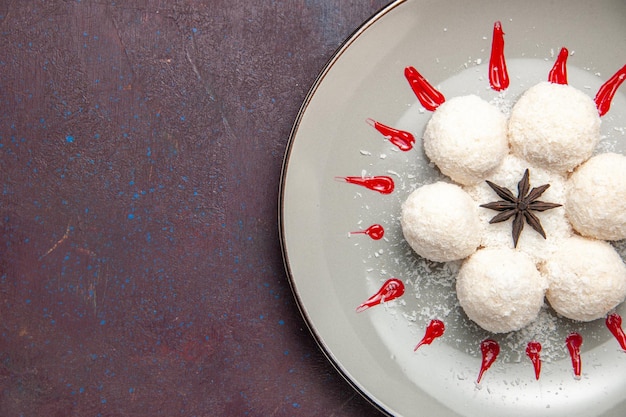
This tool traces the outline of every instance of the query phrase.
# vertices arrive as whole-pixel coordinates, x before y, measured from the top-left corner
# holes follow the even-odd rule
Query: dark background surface
[[[388,1],[380,0],[206,0],[117,0],[0,1],[0,172],[2,176],[0,270],[0,416],[373,416],[381,414],[350,387],[325,359],[299,314],[282,262],[277,226],[278,194],[281,165],[293,121],[317,74],[345,38]]]

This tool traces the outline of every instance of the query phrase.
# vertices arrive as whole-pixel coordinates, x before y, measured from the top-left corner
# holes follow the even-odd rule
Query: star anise
[[[494,210],[501,211],[501,213],[493,217],[489,223],[491,224],[505,221],[514,216],[512,232],[514,246],[517,246],[518,240],[524,226],[524,220],[545,239],[546,235],[540,221],[532,211],[536,211],[540,212],[562,206],[559,204],[551,203],[536,200],[550,187],[550,184],[546,184],[536,187],[529,191],[530,187],[529,176],[529,170],[526,169],[523,177],[518,184],[518,196],[516,197],[509,189],[499,186],[488,180],[486,182],[496,193],[503,200],[480,205],[482,207]]]

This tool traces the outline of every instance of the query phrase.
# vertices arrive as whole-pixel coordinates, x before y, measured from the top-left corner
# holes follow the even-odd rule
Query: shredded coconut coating
[[[443,103],[433,114],[426,127],[423,138],[425,152],[429,159],[437,165],[441,172],[459,184],[474,184],[484,179],[487,174],[500,163],[509,150],[508,145],[506,121],[505,115],[496,107],[475,95],[470,95],[453,98]]]
[[[510,190],[514,195],[518,194],[517,185],[524,173],[525,169],[529,169],[531,189],[544,184],[550,184],[549,188],[542,194],[539,200],[563,205],[565,201],[565,179],[562,175],[536,167],[524,160],[509,154],[503,161],[501,165],[485,178]],[[528,254],[537,262],[545,261],[558,246],[560,239],[571,236],[573,230],[565,217],[565,211],[563,206],[542,212],[533,212],[539,218],[546,235],[546,240],[526,223],[520,236],[517,249]],[[513,249],[512,228],[512,219],[499,223],[490,224],[489,222],[498,212],[490,209],[479,207],[478,212],[481,228],[482,241],[480,246],[489,247],[504,247]],[[463,187],[475,201],[476,206],[501,199],[484,181],[473,186]]]
[[[509,142],[514,153],[541,167],[564,173],[570,172],[591,156],[600,139],[600,118],[594,102],[589,96],[571,86],[542,82],[527,90],[519,99],[512,109],[508,127]]]
[[[618,240],[626,238],[626,156],[614,153],[605,153],[593,157],[578,168],[567,182],[566,187],[567,193],[566,214],[575,229],[582,235],[605,240]]]
[[[495,333],[517,331],[532,323],[546,306],[545,298],[558,314],[577,321],[590,321],[603,317],[626,299],[626,266],[618,253],[606,240],[626,239],[626,156],[612,153],[591,156],[600,140],[600,116],[592,98],[571,86],[542,82],[527,90],[515,103],[508,118],[496,107],[473,95],[452,98],[444,103],[433,113],[423,135],[423,144],[426,155],[440,170],[461,186],[441,182],[423,186],[412,193],[402,206],[401,224],[405,238],[415,252],[427,259],[439,262],[463,260],[455,282],[459,303],[469,318],[485,330]],[[518,197],[518,184],[527,168],[531,188],[550,185],[537,200],[563,205],[542,212],[534,211],[546,234],[546,239],[525,222],[516,249],[512,238],[512,219],[492,224],[488,223],[498,212],[479,205],[502,200],[485,180],[506,188]]]
[[[564,241],[552,257],[542,266],[541,271],[548,281],[549,285],[546,295],[551,306],[558,313],[568,318],[579,321],[590,321],[603,317],[626,298],[626,268],[620,256],[608,242],[580,237],[573,237]]]
[[[541,276],[532,259],[525,253],[506,248],[486,248],[478,251],[464,262],[459,272],[456,283],[457,295],[461,306],[469,318],[486,330],[496,333],[503,333],[518,330],[531,323],[538,315],[544,303],[544,296],[547,285],[545,278]]]
[[[401,220],[402,230],[405,238],[416,253],[423,257],[436,262],[445,262],[464,258],[475,252],[481,241],[479,220],[475,203],[459,186],[442,182],[438,182],[433,184],[425,185],[412,192],[402,206]]]

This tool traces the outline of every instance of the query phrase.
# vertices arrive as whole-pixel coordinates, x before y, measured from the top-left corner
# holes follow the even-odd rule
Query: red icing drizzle
[[[443,335],[445,330],[445,326],[443,322],[434,318],[429,324],[426,329],[425,335],[419,343],[415,346],[414,351],[415,351],[421,346],[426,344],[430,345],[435,339]]]
[[[359,185],[382,194],[389,194],[393,192],[394,188],[394,182],[392,178],[388,176],[361,177],[357,176],[350,176],[346,177],[341,178],[349,183]]]
[[[382,134],[386,138],[393,144],[403,151],[408,151],[412,149],[415,142],[414,136],[409,132],[396,129],[385,125],[368,117],[367,122]]]
[[[600,88],[595,97],[595,103],[601,117],[609,111],[612,101],[617,90],[626,77],[626,65],[619,70],[608,80]]]
[[[618,342],[623,350],[626,350],[626,336],[622,328],[622,318],[618,313],[614,313],[607,316],[606,321],[606,325]]]
[[[569,55],[567,48],[563,47],[560,52],[554,65],[550,72],[548,77],[548,81],[552,83],[565,85],[568,84],[567,77],[567,69],[566,65],[567,59]]]
[[[364,234],[368,235],[371,239],[375,240],[379,240],[383,238],[384,234],[384,227],[379,224],[373,224],[365,230],[351,232],[350,234]]]
[[[497,21],[494,25],[493,34],[491,55],[489,65],[489,79],[492,89],[496,91],[502,91],[509,87],[509,78],[504,55],[504,31],[503,33],[501,22]]]
[[[500,346],[496,341],[489,339],[482,341],[480,347],[482,355],[482,361],[480,371],[477,379],[477,383],[480,383],[483,376],[484,372],[488,370],[495,361],[500,351]]]
[[[541,368],[541,361],[540,354],[542,347],[540,343],[535,341],[532,341],[527,344],[526,353],[530,359],[533,365],[535,373],[536,380],[538,380],[540,376]]]
[[[357,307],[356,311],[361,312],[380,304],[397,298],[403,295],[405,290],[403,282],[396,278],[391,278],[384,283],[377,293],[372,296],[367,300]]]
[[[581,374],[582,363],[580,353],[580,347],[582,346],[583,340],[581,335],[577,333],[572,333],[566,337],[566,344],[570,354],[575,377],[578,379],[580,378]]]
[[[405,68],[405,76],[413,91],[424,108],[430,111],[434,111],[440,105],[445,102],[445,98],[442,93],[437,90],[414,68],[414,67],[410,66]]]

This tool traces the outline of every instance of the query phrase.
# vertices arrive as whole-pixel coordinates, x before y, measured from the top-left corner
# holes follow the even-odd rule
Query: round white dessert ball
[[[626,298],[626,268],[620,256],[610,244],[604,241],[589,239],[581,237],[573,237],[565,240],[554,254],[541,268],[543,274],[548,281],[549,287],[546,294],[549,303],[556,312],[568,318],[579,321],[590,321],[603,317]]]
[[[538,315],[544,303],[544,297],[547,286],[546,280],[539,272],[530,256],[522,252],[507,248],[486,248],[478,251],[464,262],[459,271],[456,283],[456,290],[460,305],[470,319],[486,330],[496,333],[501,333],[519,330],[532,322]]]
[[[427,124],[423,137],[423,143],[426,155],[442,172],[456,182],[465,185],[473,184],[483,180],[486,175],[500,163],[509,150],[507,136],[506,117],[499,109],[475,95],[469,95],[450,99],[438,107]]]
[[[436,182],[419,188],[411,193],[402,205],[401,218],[402,231],[406,240],[416,253],[423,257],[433,261],[444,262],[465,258],[475,251],[479,245],[481,240],[479,219],[475,202],[459,186],[443,182]]]
[[[571,86],[545,82],[541,82],[527,90],[512,108],[508,128],[509,142],[514,153],[542,167],[560,172],[570,172],[581,163],[589,158],[600,139],[600,116],[593,100],[587,95]]]
[[[613,153],[606,153],[594,156],[578,168],[566,183],[566,201],[565,208],[567,216],[574,228],[582,235],[604,240],[618,240],[626,238],[626,156]]]

